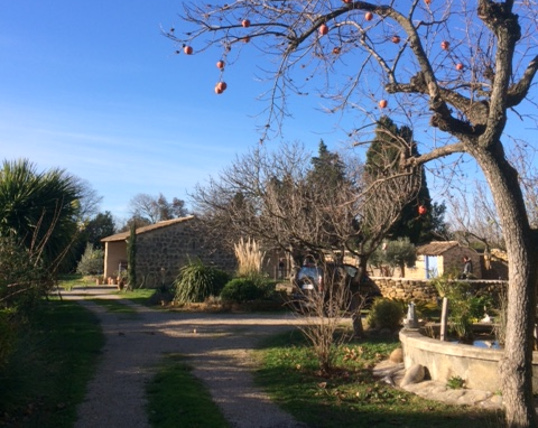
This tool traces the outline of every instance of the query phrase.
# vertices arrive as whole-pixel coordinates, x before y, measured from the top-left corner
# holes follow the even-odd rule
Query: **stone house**
[[[164,221],[136,229],[136,269],[138,284],[145,287],[156,287],[162,284],[169,285],[177,276],[181,267],[185,265],[191,260],[199,259],[203,262],[232,273],[236,267],[236,260],[233,252],[221,248],[215,240],[207,239],[208,235],[199,230],[199,223],[194,216],[180,218]],[[120,272],[127,269],[127,242],[131,233],[127,231],[106,237],[101,240],[105,245],[104,278],[117,277]]]
[[[456,241],[434,241],[427,244],[417,247],[417,258],[415,267],[405,269],[405,278],[412,279],[428,279],[443,275],[445,273],[458,272],[462,272],[463,268],[463,257],[467,256],[470,257],[473,265],[473,275],[478,279],[482,278],[482,259],[481,255],[472,249],[462,246]]]

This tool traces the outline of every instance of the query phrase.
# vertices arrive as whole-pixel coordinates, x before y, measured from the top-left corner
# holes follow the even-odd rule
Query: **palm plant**
[[[52,271],[56,268],[74,240],[77,233],[77,216],[80,210],[80,198],[82,194],[82,189],[78,180],[61,169],[54,169],[44,172],[38,172],[34,164],[25,159],[14,161],[4,161],[0,170],[0,237],[13,237],[22,242],[26,249],[39,256]]]

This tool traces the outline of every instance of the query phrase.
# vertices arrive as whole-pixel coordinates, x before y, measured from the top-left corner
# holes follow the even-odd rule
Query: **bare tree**
[[[187,214],[184,201],[174,197],[171,203],[167,199],[161,192],[157,198],[146,193],[141,193],[134,196],[130,201],[131,214],[133,219],[140,219],[145,221],[149,224],[155,223],[159,221],[163,221],[182,217]]]
[[[416,0],[398,5],[394,0],[384,4],[359,1],[278,1],[252,0],[212,6],[196,2],[185,6],[183,17],[189,25],[184,36],[170,32],[169,36],[186,47],[188,52],[202,52],[215,46],[230,66],[238,56],[240,44],[249,41],[264,51],[264,59],[272,53],[279,60],[273,72],[273,85],[268,95],[268,120],[265,133],[287,113],[287,96],[291,93],[306,93],[300,75],[313,84],[327,81],[324,94],[333,94],[331,111],[352,106],[365,112],[372,111],[374,98],[382,109],[390,106],[416,127],[428,116],[430,127],[438,129],[439,135],[432,134],[431,145],[420,157],[407,159],[407,163],[418,164],[464,152],[477,162],[490,187],[503,231],[509,258],[510,284],[508,295],[508,319],[505,351],[500,366],[507,422],[510,427],[529,427],[538,425],[532,397],[532,336],[538,274],[536,231],[531,228],[516,168],[508,162],[501,138],[508,120],[508,114],[527,98],[538,67],[538,46],[535,42],[538,8],[535,1],[491,0],[436,2]],[[331,76],[337,76],[337,84],[331,86]],[[343,60],[353,54],[350,65]],[[520,113],[521,120],[529,118]]]
[[[288,253],[299,267],[307,255],[325,268],[329,261],[338,265],[342,263],[344,254],[351,253],[359,259],[359,274],[356,281],[361,280],[366,271],[367,260],[400,216],[403,206],[416,196],[420,180],[412,167],[396,176],[373,178],[366,173],[358,160],[350,157],[341,162],[347,166],[336,181],[318,180],[315,171],[320,172],[311,165],[311,157],[300,145],[284,145],[272,152],[262,146],[239,158],[216,179],[211,179],[207,186],[198,188],[193,197],[195,210],[205,225],[213,230],[212,236],[231,243],[236,242],[238,236],[247,236],[260,241],[265,245]],[[356,316],[354,320],[354,329],[357,336],[361,335],[360,317]],[[360,298],[354,295],[353,310],[359,310]],[[324,268],[327,284],[333,281],[332,273]]]
[[[289,302],[298,311],[294,312],[299,316],[297,326],[311,344],[316,355],[322,372],[329,373],[333,369],[337,346],[341,344],[346,340],[347,336],[342,327],[343,314],[350,309],[352,300],[352,292],[346,283],[346,276],[337,270],[329,270],[325,264],[321,268],[325,273],[324,288],[300,289]],[[364,300],[356,295],[358,310],[362,308]]]
[[[528,143],[524,142],[523,141],[522,146],[516,146],[510,157],[511,161],[515,166],[518,171],[529,218],[529,222],[534,229],[538,228],[538,169],[535,165],[536,157],[531,155],[526,151],[522,150],[522,148],[528,147]]]
[[[158,222],[158,210],[156,209],[155,198],[148,194],[141,193],[136,195],[130,200],[129,205],[132,218],[137,218],[146,219],[149,224]]]
[[[492,247],[505,249],[502,228],[495,209],[494,203],[488,190],[484,183],[475,179],[469,188],[464,187],[457,190],[453,190],[449,199],[449,205],[451,209],[451,223],[457,239],[466,245],[469,246],[478,241],[482,243],[486,249],[491,250]]]
[[[75,184],[80,190],[81,196],[79,200],[80,209],[79,217],[81,222],[87,223],[90,218],[94,217],[98,214],[99,210],[99,205],[102,201],[103,198],[97,194],[96,190],[92,188],[90,183],[87,180],[76,177],[72,177]]]
[[[359,257],[367,257],[381,241],[387,230],[398,218],[402,206],[416,191],[416,182],[408,172],[402,172],[402,176],[370,180],[357,160],[347,159],[347,169],[345,177],[333,186],[316,184],[311,181],[310,156],[300,145],[282,145],[274,153],[260,147],[237,159],[229,168],[223,171],[218,179],[211,179],[207,186],[199,186],[193,196],[195,212],[211,220],[214,229],[224,229],[233,234],[232,242],[236,241],[236,236],[248,235],[289,253],[300,263],[305,254],[312,254],[318,260],[322,260],[329,252],[332,260],[338,259],[347,250]]]

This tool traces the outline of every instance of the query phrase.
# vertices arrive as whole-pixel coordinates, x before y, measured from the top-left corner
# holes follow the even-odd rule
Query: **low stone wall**
[[[503,351],[499,350],[475,347],[475,346],[456,343],[445,342],[422,335],[417,329],[402,329],[399,335],[404,354],[404,362],[406,369],[418,363],[427,368],[430,378],[435,381],[446,382],[451,378],[458,376],[464,380],[466,388],[495,392],[500,390],[499,363]],[[538,352],[533,352],[533,392],[538,393]]]
[[[374,277],[370,278],[375,284],[383,296],[387,298],[400,299],[407,301],[421,302],[428,301],[436,301],[438,294],[431,280],[422,280],[398,278]],[[507,281],[493,280],[470,280],[466,281],[470,284],[472,291],[478,295],[491,295],[497,299],[499,295],[503,293],[507,285]]]
[[[423,280],[415,280],[399,278],[395,278],[373,277],[372,279],[381,293],[385,298],[400,299],[407,301],[433,301],[437,299],[437,293],[435,288],[429,281]]]

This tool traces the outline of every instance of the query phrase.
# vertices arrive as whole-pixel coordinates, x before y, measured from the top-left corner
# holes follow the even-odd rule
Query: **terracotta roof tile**
[[[174,224],[188,221],[193,219],[195,216],[188,216],[186,217],[178,218],[159,222],[149,225],[141,227],[136,229],[136,234],[138,235],[149,232],[169,226]],[[127,240],[130,235],[130,231],[127,231],[109,236],[101,239],[101,242],[107,242],[122,241]]]
[[[417,247],[417,254],[432,256],[436,256],[441,255],[450,249],[459,246],[459,243],[456,241],[434,241],[427,244]]]

